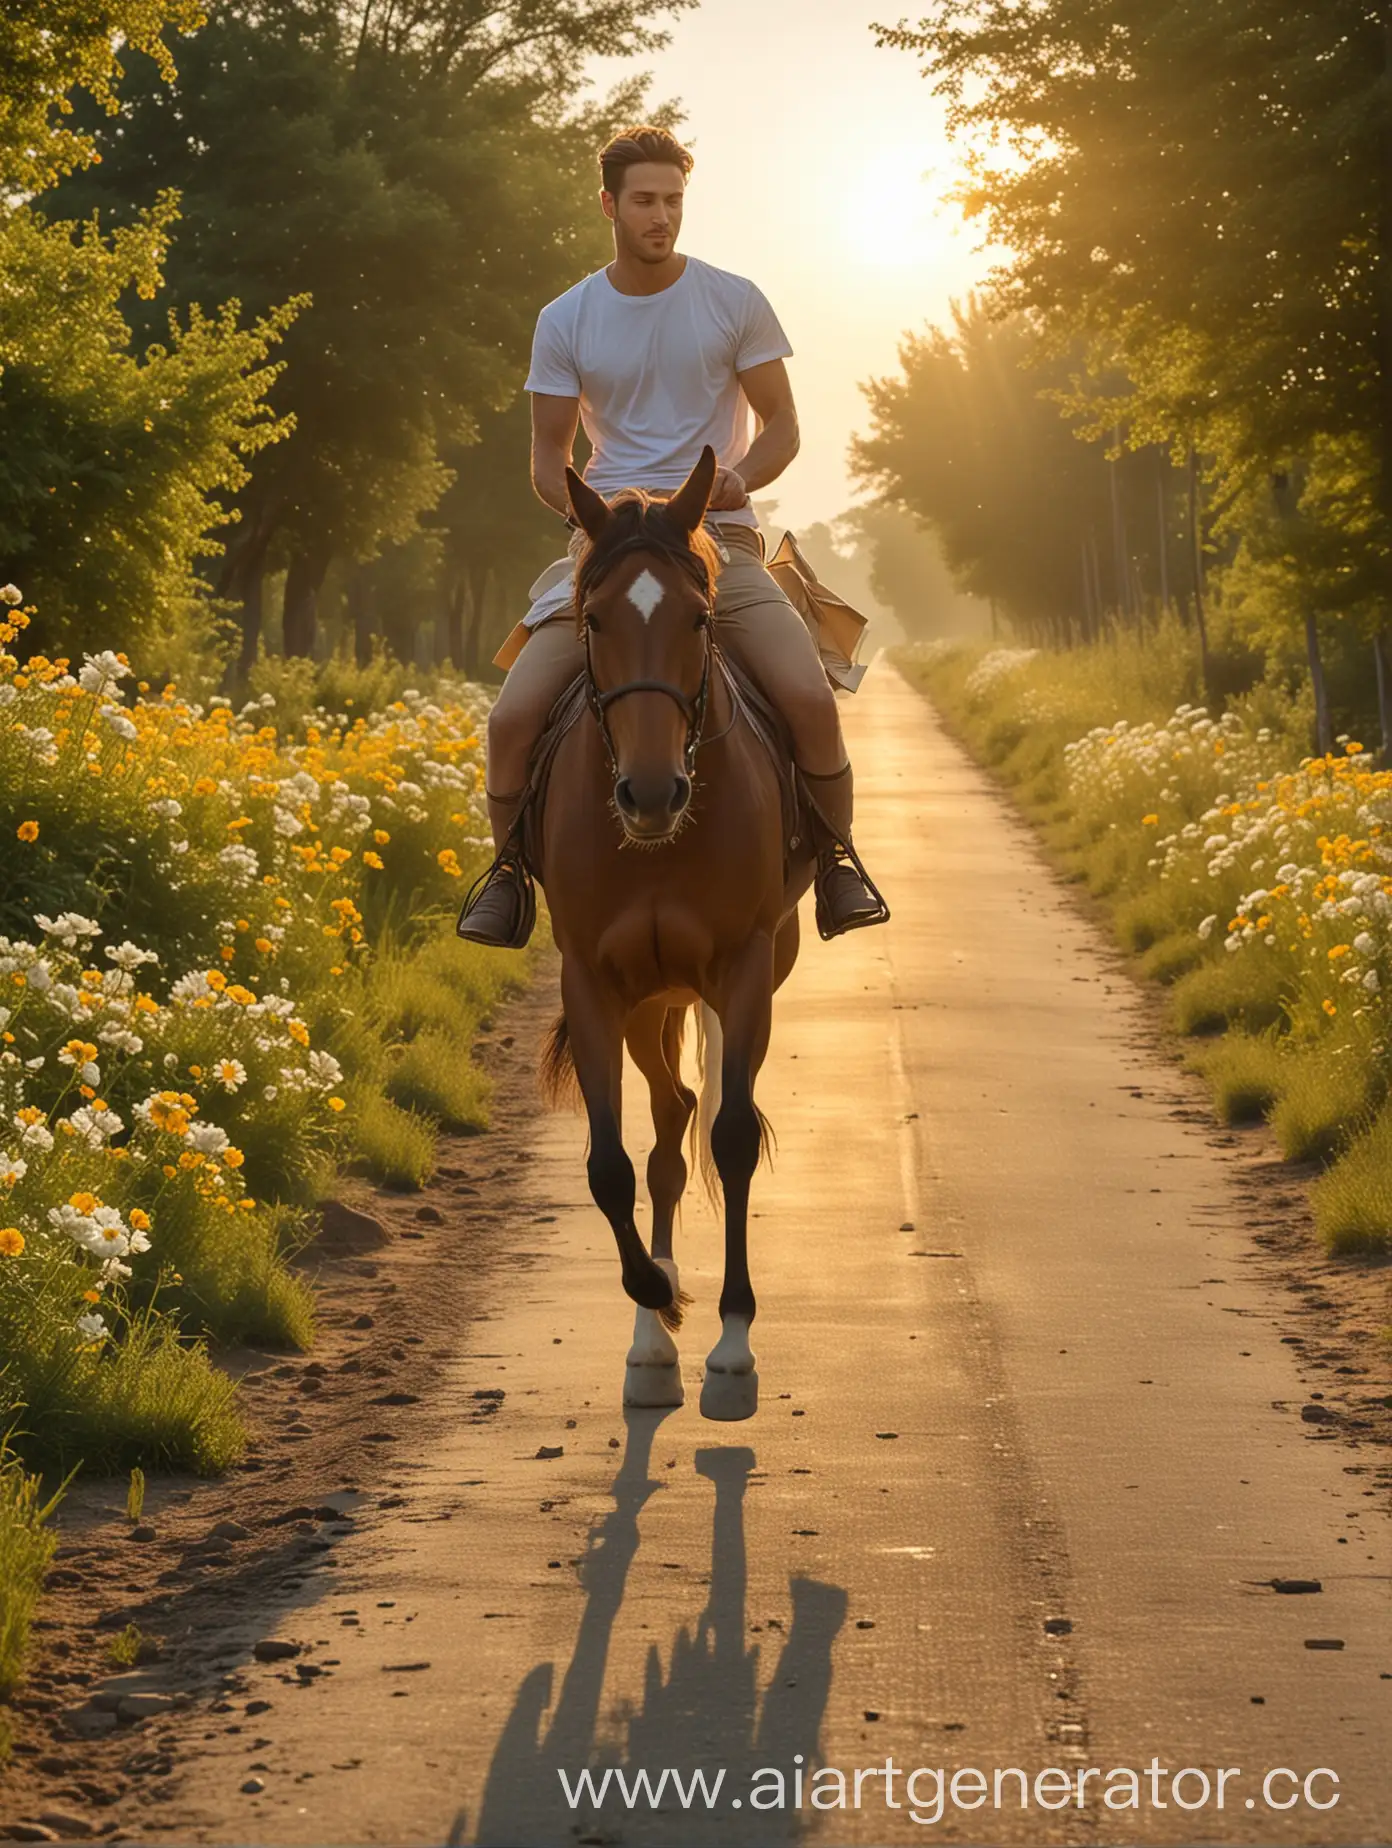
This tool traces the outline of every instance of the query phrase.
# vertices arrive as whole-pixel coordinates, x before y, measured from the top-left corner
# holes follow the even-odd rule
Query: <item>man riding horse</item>
[[[573,617],[573,565],[586,539],[573,517],[566,476],[580,419],[593,449],[584,480],[606,497],[635,486],[661,495],[679,489],[707,444],[719,463],[704,522],[720,557],[713,613],[718,646],[741,664],[787,724],[795,759],[815,806],[817,922],[824,938],[883,920],[884,903],[865,881],[851,847],[852,779],[833,692],[808,627],[764,567],[765,544],[748,496],[780,477],[799,449],[797,417],[784,361],[792,349],[765,296],[753,282],[675,251],[692,156],[665,130],[642,125],[621,134],[601,151],[602,208],[614,227],[615,260],[546,306],[539,316],[526,388],[532,395],[532,475],[536,494],[574,529],[569,558],[546,574],[525,624],[530,634],[494,705],[488,732],[489,812],[498,858],[459,922],[459,935],[486,944],[520,948],[529,938],[534,913],[525,865],[515,840],[532,751],[555,702],[586,665]],[[629,594],[639,600],[646,586],[640,577]],[[750,408],[761,426],[749,441]]]

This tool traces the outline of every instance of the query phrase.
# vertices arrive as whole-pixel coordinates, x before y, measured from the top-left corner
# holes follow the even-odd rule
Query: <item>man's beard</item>
[[[641,261],[657,264],[665,261],[668,255],[672,254],[675,242],[675,234],[670,234],[658,245],[649,242],[645,236],[631,234],[625,227],[622,233],[622,241],[625,253]]]

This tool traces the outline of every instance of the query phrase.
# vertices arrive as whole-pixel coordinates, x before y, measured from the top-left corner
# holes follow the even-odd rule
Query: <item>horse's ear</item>
[[[596,541],[609,519],[610,509],[604,498],[586,482],[571,466],[566,465],[565,478],[571,507],[591,541]]]
[[[713,487],[717,465],[714,449],[707,443],[687,480],[666,504],[665,511],[684,533],[689,534],[694,531],[704,517]]]

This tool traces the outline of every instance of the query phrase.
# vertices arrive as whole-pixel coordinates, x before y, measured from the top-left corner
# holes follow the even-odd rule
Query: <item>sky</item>
[[[795,528],[835,516],[864,496],[845,466],[848,437],[869,427],[860,380],[895,374],[901,335],[950,320],[950,303],[983,279],[992,253],[978,250],[981,233],[941,198],[959,172],[957,153],[945,132],[942,106],[909,53],[876,49],[869,23],[918,17],[910,0],[784,0],[704,0],[697,11],[677,16],[669,47],[642,60],[595,60],[590,73],[601,93],[637,69],[651,70],[650,100],[679,99],[686,116],[677,133],[695,156],[678,248],[755,280],[769,297],[795,349],[789,364],[803,434],[800,454],[783,477],[759,496],[778,500],[777,519]]]

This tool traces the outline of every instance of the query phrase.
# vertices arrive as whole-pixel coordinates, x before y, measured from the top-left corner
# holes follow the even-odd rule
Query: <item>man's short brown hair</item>
[[[649,125],[636,125],[621,130],[599,153],[603,189],[616,196],[620,193],[626,168],[641,163],[658,163],[678,166],[685,179],[694,165],[693,156],[667,130]]]

